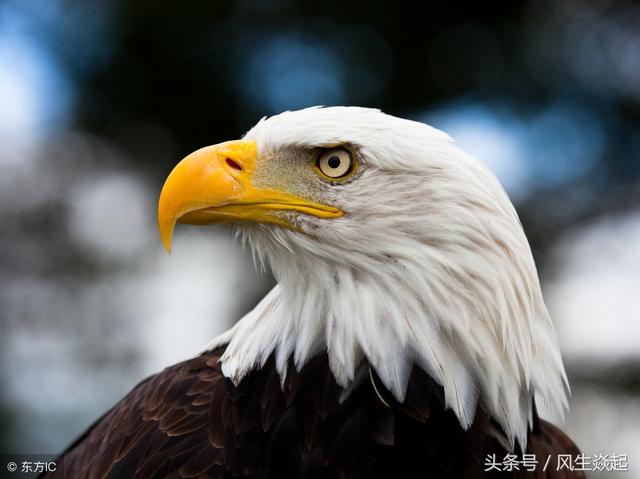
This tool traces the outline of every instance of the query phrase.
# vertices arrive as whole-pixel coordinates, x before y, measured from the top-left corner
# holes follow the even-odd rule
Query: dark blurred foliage
[[[478,88],[490,88],[534,98],[545,95],[545,88],[530,81],[515,46],[508,43],[525,5],[506,1],[492,9],[477,3],[445,4],[389,2],[239,2],[194,2],[187,8],[177,2],[122,2],[116,7],[110,59],[92,72],[76,72],[89,101],[80,106],[79,121],[102,134],[116,137],[124,126],[136,121],[160,125],[176,135],[184,151],[225,138],[237,137],[260,116],[279,112],[239,92],[247,88],[260,88],[264,79],[252,77],[255,73],[251,66],[266,44],[282,36],[287,42],[281,47],[309,45],[309,55],[314,55],[316,47],[328,48],[339,62],[328,64],[325,74],[345,77],[343,98],[347,103],[376,107],[397,114]],[[285,84],[292,71],[269,72]],[[288,65],[286,61],[265,68],[292,67],[305,70],[306,65]],[[294,107],[310,106],[304,98],[294,98]],[[510,69],[509,80],[492,69]],[[457,38],[453,29],[459,29],[462,35]],[[374,93],[368,87],[368,83],[375,84]],[[301,86],[293,86],[297,95]]]

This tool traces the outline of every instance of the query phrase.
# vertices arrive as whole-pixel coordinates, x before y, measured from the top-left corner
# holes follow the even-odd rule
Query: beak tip
[[[165,249],[169,255],[171,255],[172,239],[174,229],[175,225],[175,221],[163,221],[159,217],[159,229],[161,240]]]

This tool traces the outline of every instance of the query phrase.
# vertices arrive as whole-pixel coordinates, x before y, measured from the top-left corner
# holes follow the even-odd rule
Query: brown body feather
[[[236,387],[223,377],[218,360],[224,349],[218,349],[169,368],[145,380],[103,416],[58,459],[56,473],[43,476],[49,478],[219,478],[236,477],[271,478],[427,478],[538,477],[542,478],[583,477],[582,473],[556,470],[557,454],[578,455],[578,449],[569,438],[554,426],[535,416],[533,430],[529,432],[527,453],[535,453],[540,464],[535,472],[485,472],[485,458],[492,453],[500,461],[507,452],[487,432],[494,425],[482,411],[478,413],[471,428],[464,432],[453,413],[444,409],[441,388],[422,372],[414,368],[405,402],[399,405],[383,388],[375,375],[365,381],[342,403],[338,401],[339,389],[328,367],[326,355],[317,356],[298,373],[291,367],[283,389],[271,358],[264,367],[251,373]],[[548,455],[552,458],[546,471],[541,470]]]

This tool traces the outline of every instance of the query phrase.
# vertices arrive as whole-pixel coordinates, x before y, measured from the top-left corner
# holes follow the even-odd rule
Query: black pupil
[[[341,162],[340,158],[338,156],[334,155],[335,156],[331,156],[328,161],[328,166],[331,168],[335,169],[339,167]]]

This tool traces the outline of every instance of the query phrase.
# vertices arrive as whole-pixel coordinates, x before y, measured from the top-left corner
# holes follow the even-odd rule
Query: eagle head
[[[278,284],[254,309],[210,345],[227,345],[221,362],[224,374],[236,383],[275,354],[277,370],[284,379],[289,363],[299,369],[316,354],[326,350],[334,377],[346,395],[373,371],[399,402],[404,399],[412,367],[419,367],[443,387],[446,406],[454,411],[463,427],[470,427],[478,407],[483,407],[500,426],[502,436],[512,447],[516,439],[524,448],[534,400],[560,415],[566,407],[568,386],[554,331],[544,303],[531,251],[515,210],[497,179],[483,164],[458,149],[448,135],[425,124],[394,117],[373,109],[350,107],[326,107],[287,112],[259,121],[242,139],[200,149],[179,162],[166,181],[159,200],[159,229],[168,250],[176,222],[198,224],[231,223],[239,238],[251,246],[255,259],[271,267]]]

